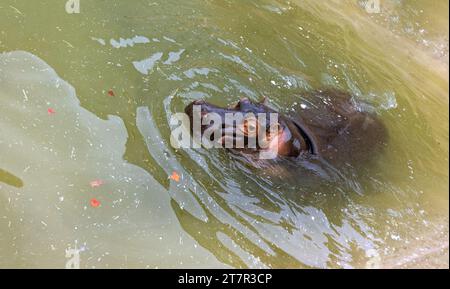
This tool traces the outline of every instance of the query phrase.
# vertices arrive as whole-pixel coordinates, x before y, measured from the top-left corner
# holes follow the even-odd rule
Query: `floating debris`
[[[176,182],[179,182],[180,180],[180,175],[176,172],[174,171],[170,177],[168,178]]]
[[[95,208],[101,207],[99,206],[101,205],[100,201],[96,200],[98,199],[93,198],[92,200],[91,198],[90,205]]]

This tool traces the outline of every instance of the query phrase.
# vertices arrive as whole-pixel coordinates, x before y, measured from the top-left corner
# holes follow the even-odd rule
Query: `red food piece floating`
[[[174,171],[170,177],[169,178],[176,182],[179,182],[180,180],[180,175],[176,172]]]
[[[90,182],[90,186],[93,188],[96,188],[101,186],[105,183],[101,180],[95,180]]]
[[[108,93],[108,95],[112,97],[116,95],[115,94],[113,90],[109,90]]]
[[[92,207],[97,208],[102,204],[96,199],[94,198],[92,199],[91,199],[90,203]]]
[[[56,113],[56,111],[54,109],[50,108],[49,107],[47,111],[49,115],[52,115]]]

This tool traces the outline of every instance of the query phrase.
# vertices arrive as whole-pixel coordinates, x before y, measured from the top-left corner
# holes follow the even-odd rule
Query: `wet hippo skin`
[[[305,129],[315,145],[317,154],[330,162],[351,162],[366,161],[385,147],[387,139],[387,132],[384,125],[375,114],[361,111],[353,101],[350,94],[339,91],[317,91],[312,94],[312,97],[308,97],[307,109],[296,108],[296,112],[292,117],[293,121],[299,123],[299,126]]]
[[[386,130],[375,114],[362,111],[352,99],[351,95],[345,92],[333,90],[315,91],[304,97],[307,101],[293,108],[293,112],[286,115],[279,113],[279,129],[276,135],[277,159],[298,159],[312,157],[321,158],[334,165],[345,163],[355,164],[364,162],[370,159],[385,146],[387,138]],[[266,113],[269,120],[269,113],[277,112],[267,106],[266,101],[256,103],[244,98],[239,101],[236,105],[228,108],[222,108],[201,100],[195,101],[186,107],[185,112],[190,116],[192,129],[193,109],[194,104],[201,106],[201,112],[202,116],[214,111],[223,118],[225,113],[230,112],[255,113]],[[255,159],[261,148],[251,149],[246,147],[239,149],[232,148],[229,150],[244,157],[256,167],[263,167],[265,162]],[[209,127],[202,126],[202,133]],[[244,131],[248,128],[244,127]]]

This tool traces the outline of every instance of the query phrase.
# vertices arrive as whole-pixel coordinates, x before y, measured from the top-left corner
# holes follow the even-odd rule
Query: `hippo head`
[[[314,147],[307,133],[303,130],[301,125],[295,121],[274,111],[266,105],[266,100],[256,103],[251,101],[247,98],[243,98],[237,104],[227,108],[220,107],[209,103],[203,100],[198,100],[193,102],[186,107],[185,112],[189,116],[191,124],[191,130],[195,138],[196,133],[202,140],[202,145],[205,138],[214,143],[214,147],[224,147],[229,149],[234,152],[242,154],[254,158],[261,155],[272,156],[263,158],[275,158],[280,156],[287,157],[297,157],[304,153],[314,153]]]

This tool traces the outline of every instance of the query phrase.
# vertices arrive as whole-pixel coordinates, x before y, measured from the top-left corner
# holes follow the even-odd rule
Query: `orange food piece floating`
[[[92,199],[91,199],[90,203],[92,207],[97,208],[102,204],[96,199],[94,198]]]
[[[109,96],[115,96],[115,94],[113,90],[109,90],[108,93]]]
[[[168,177],[176,182],[179,182],[180,180],[180,175],[176,172],[174,171],[170,177]]]
[[[90,182],[90,186],[93,188],[95,188],[99,187],[105,183],[101,180],[95,180]]]

